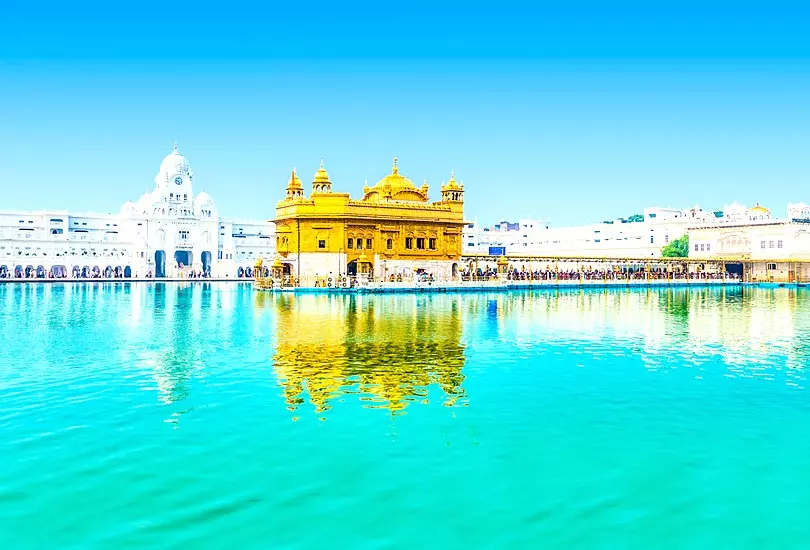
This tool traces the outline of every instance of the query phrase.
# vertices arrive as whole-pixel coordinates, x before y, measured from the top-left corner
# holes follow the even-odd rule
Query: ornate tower
[[[323,159],[321,159],[320,167],[314,177],[312,184],[312,194],[325,193],[331,193],[331,182],[323,164]]]
[[[447,183],[442,185],[441,190],[442,198],[442,202],[449,203],[463,203],[463,193],[464,195],[463,183],[459,185],[456,181],[455,176],[453,171],[450,179]]]
[[[288,182],[286,190],[286,198],[287,200],[304,198],[304,191],[303,186],[299,177],[298,177],[295,169],[293,169],[290,180]]]

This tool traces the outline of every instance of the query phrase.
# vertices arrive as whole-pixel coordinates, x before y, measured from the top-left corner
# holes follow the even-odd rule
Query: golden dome
[[[766,214],[770,214],[770,210],[763,206],[762,206],[758,203],[750,209],[750,212],[753,212]]]
[[[300,179],[297,174],[295,168],[292,171],[291,177],[288,182],[287,187],[293,189],[299,189],[297,188],[304,189]]]
[[[450,180],[447,183],[443,188],[445,190],[456,189],[460,189],[460,187],[457,182],[455,178],[454,171],[452,171]]]
[[[392,195],[401,190],[416,190],[415,186],[411,180],[399,174],[397,163],[398,159],[394,157],[393,164],[392,173],[386,176],[375,184],[374,188],[381,188],[386,186],[390,186]]]
[[[318,170],[315,174],[313,181],[313,184],[331,184],[329,176],[324,167],[323,160],[321,160],[320,168]]]

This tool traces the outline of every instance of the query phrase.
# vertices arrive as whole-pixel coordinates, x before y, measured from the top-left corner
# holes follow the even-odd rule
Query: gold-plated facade
[[[464,187],[451,176],[450,181],[441,187],[441,201],[429,202],[429,187],[426,183],[418,187],[399,171],[398,160],[394,159],[392,170],[374,185],[363,187],[363,199],[352,199],[348,193],[333,192],[331,180],[322,162],[313,179],[311,196],[305,196],[303,185],[295,170],[291,174],[284,199],[277,204],[274,222],[276,226],[277,252],[285,266],[285,274],[304,280],[327,275],[356,275],[365,261],[369,276],[381,278],[398,273],[413,272],[421,268],[439,277],[452,276],[457,268],[462,250]]]

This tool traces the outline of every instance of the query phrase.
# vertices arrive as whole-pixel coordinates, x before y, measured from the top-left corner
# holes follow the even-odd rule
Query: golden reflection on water
[[[330,409],[330,402],[354,394],[367,408],[386,408],[393,414],[401,414],[413,402],[429,403],[430,387],[439,388],[444,406],[466,405],[462,370],[465,363],[461,318],[457,297],[427,299],[416,295],[395,296],[385,300],[385,312],[381,311],[375,298],[355,295],[260,295],[256,296],[260,306],[271,304],[275,314],[275,348],[272,361],[290,411],[294,412],[308,400],[319,415]]]
[[[787,383],[804,387],[806,366],[810,365],[810,294],[807,290],[744,288],[713,289],[589,290],[541,290],[510,293],[366,295],[274,294],[224,286],[123,285],[112,300],[101,284],[58,287],[25,287],[17,292],[0,295],[1,310],[12,317],[27,301],[39,303],[44,318],[23,318],[24,323],[57,329],[66,324],[92,332],[98,324],[120,326],[121,359],[146,368],[161,402],[174,405],[186,401],[194,391],[195,380],[207,371],[216,377],[222,368],[220,359],[233,369],[229,353],[244,357],[250,338],[273,345],[272,354],[261,359],[271,363],[288,407],[294,415],[313,409],[321,418],[337,401],[353,400],[368,408],[386,408],[393,414],[403,414],[411,404],[438,402],[451,407],[468,404],[463,368],[473,354],[481,360],[509,362],[511,354],[545,347],[576,352],[577,360],[636,356],[647,369],[694,368],[696,378],[721,368],[726,376],[773,378],[782,370]],[[31,349],[32,359],[44,361],[60,352],[47,347]],[[251,316],[237,315],[244,305],[255,306]],[[122,316],[119,306],[128,301],[127,312]],[[188,411],[174,409],[173,416]]]

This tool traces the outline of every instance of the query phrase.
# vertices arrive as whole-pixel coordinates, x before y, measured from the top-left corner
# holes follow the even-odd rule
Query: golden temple
[[[397,277],[413,277],[415,272],[423,272],[438,278],[454,277],[458,272],[462,249],[464,189],[452,173],[448,182],[441,185],[441,201],[430,203],[428,182],[419,187],[400,173],[396,157],[391,172],[373,186],[363,186],[363,199],[352,199],[348,193],[333,192],[331,180],[322,163],[313,178],[310,196],[306,197],[304,187],[296,171],[292,170],[284,199],[278,202],[274,222],[276,227],[277,251],[285,275],[294,277],[297,284],[305,286],[319,278],[335,279],[349,275],[363,275],[369,278],[385,280]]]

